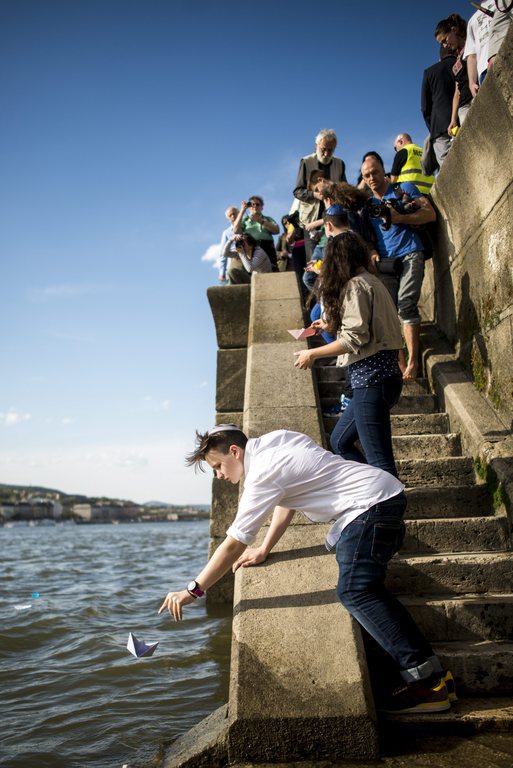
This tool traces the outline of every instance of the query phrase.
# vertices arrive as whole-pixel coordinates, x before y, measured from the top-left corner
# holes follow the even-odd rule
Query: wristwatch
[[[205,593],[200,587],[196,581],[191,581],[187,586],[187,590],[194,598],[203,597]]]

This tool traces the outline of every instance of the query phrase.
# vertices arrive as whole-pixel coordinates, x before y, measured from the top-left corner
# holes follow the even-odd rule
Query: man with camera
[[[374,157],[368,157],[363,163],[361,171],[363,180],[372,191],[370,219],[376,239],[376,247],[380,258],[378,265],[384,281],[396,304],[402,324],[408,355],[408,361],[404,361],[404,354],[400,354],[400,365],[405,382],[415,380],[418,374],[419,342],[421,321],[418,306],[424,272],[424,245],[416,228],[436,220],[436,213],[428,199],[411,182],[404,182],[399,185],[390,183],[386,179],[383,167]]]
[[[262,197],[254,195],[249,198],[247,202],[243,201],[239,212],[233,224],[233,230],[235,234],[249,234],[255,239],[256,243],[267,255],[274,269],[277,270],[277,256],[273,236],[279,233],[279,227],[275,220],[270,217],[263,215],[264,201]]]

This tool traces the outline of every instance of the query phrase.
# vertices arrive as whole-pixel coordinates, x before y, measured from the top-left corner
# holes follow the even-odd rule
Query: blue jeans
[[[332,451],[346,459],[368,464],[388,472],[398,477],[393,454],[390,415],[390,409],[398,402],[402,388],[402,378],[388,378],[379,383],[363,388],[354,388],[351,402],[342,413],[330,437]],[[355,444],[358,438],[366,456],[364,456]]]
[[[388,562],[401,546],[405,531],[403,518],[406,507],[406,498],[403,492],[391,499],[374,505],[344,528],[336,545],[336,554],[339,570],[337,594],[343,606],[392,658],[400,668],[403,679],[409,682],[426,678],[440,670],[440,665],[430,646],[403,605],[386,589],[384,583]]]
[[[304,272],[302,279],[304,284],[310,293],[312,291],[316,280],[318,276],[315,272]],[[314,261],[321,260],[322,262],[324,255],[324,249],[318,245],[314,249],[310,259],[308,259]]]
[[[311,322],[320,319],[321,315],[321,307],[319,303],[315,303],[310,312],[310,318]],[[321,336],[326,343],[332,343],[337,337],[325,331],[321,332]],[[313,274],[311,273],[304,273],[307,274]]]
[[[391,274],[382,276],[385,285],[389,291],[398,309],[398,313],[402,323],[414,325],[420,324],[421,320],[418,307],[424,274],[424,251],[414,251],[404,256],[402,260],[402,271],[400,277]]]

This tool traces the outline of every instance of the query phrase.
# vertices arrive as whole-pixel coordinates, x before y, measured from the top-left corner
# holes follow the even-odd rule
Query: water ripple
[[[8,768],[120,768],[125,762],[132,768],[143,765],[157,749],[160,741],[173,739],[226,700],[231,624],[228,610],[207,611],[203,600],[188,607],[186,620],[179,625],[156,613],[167,590],[176,584],[177,589],[197,573],[205,561],[208,542],[208,523],[204,521],[191,523],[102,526],[65,526],[0,529],[0,544],[3,554],[0,594],[0,673],[2,738],[0,749],[0,765]],[[148,659],[135,660],[125,649],[129,631],[149,642],[160,640],[156,654]]]

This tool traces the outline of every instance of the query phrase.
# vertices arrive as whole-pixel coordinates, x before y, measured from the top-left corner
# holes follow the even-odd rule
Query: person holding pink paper
[[[295,367],[309,369],[316,359],[337,355],[337,365],[347,367],[347,377],[352,388],[352,399],[341,415],[330,438],[332,451],[346,459],[366,463],[386,471],[397,477],[392,445],[390,411],[399,399],[402,388],[402,375],[398,362],[398,352],[403,346],[401,328],[394,303],[387,289],[379,277],[369,271],[369,250],[364,240],[354,232],[343,229],[343,217],[330,215],[329,208],[324,215],[326,232],[333,237],[328,242],[321,270],[321,299],[323,307],[323,318],[313,322],[313,326],[337,335],[330,344],[296,353]],[[355,444],[359,440],[363,453]]]

